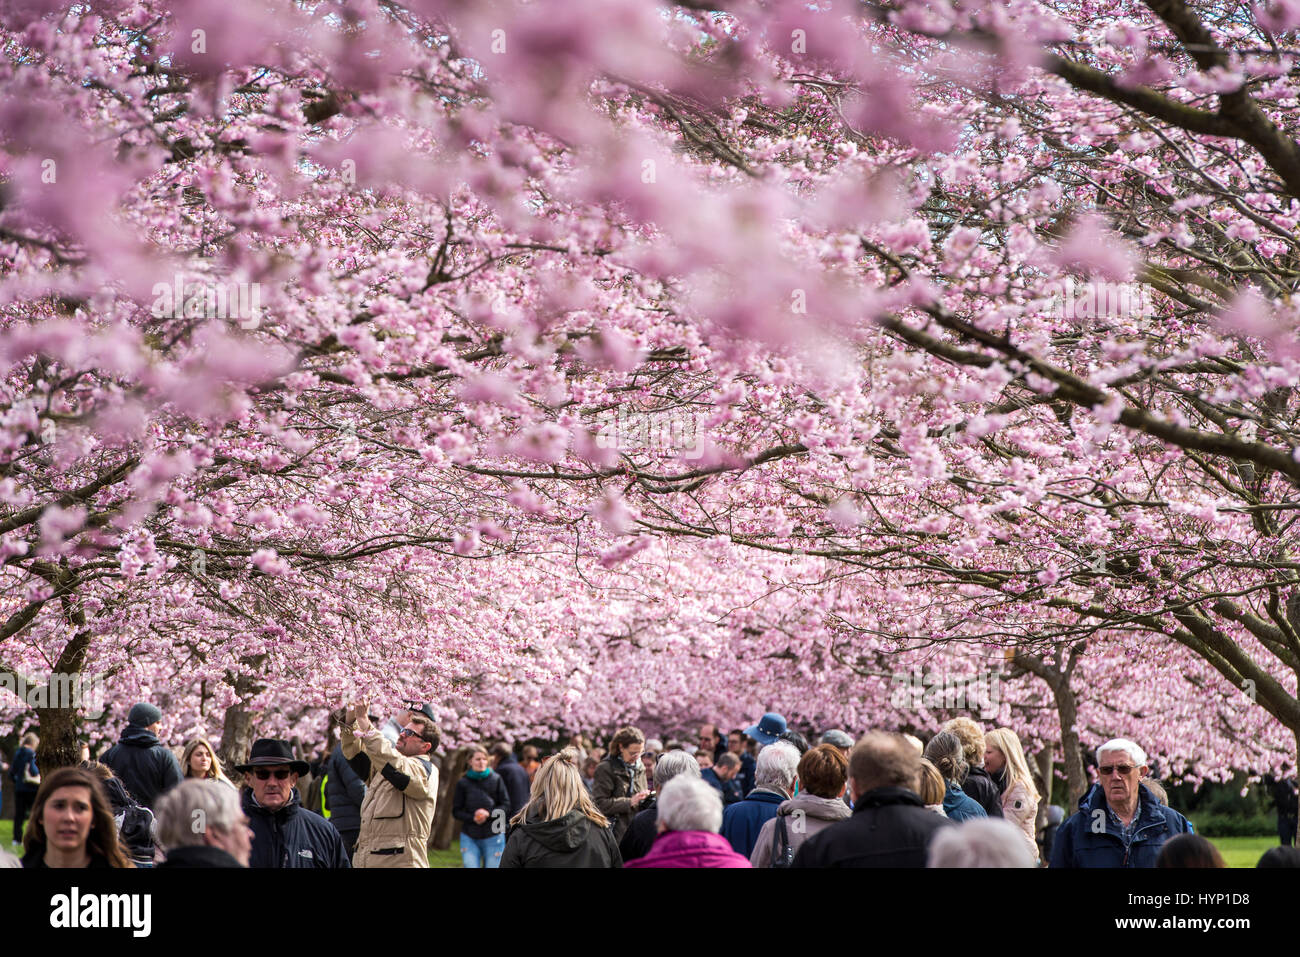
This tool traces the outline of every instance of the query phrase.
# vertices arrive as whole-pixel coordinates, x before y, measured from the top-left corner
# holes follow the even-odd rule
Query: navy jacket
[[[152,810],[159,795],[180,783],[183,777],[179,763],[171,750],[164,746],[152,732],[145,728],[129,725],[122,733],[119,742],[102,755],[101,761],[112,769],[138,804]]]
[[[1180,813],[1160,804],[1144,785],[1139,785],[1140,801],[1135,831],[1130,850],[1126,856],[1119,829],[1108,814],[1105,793],[1101,787],[1094,788],[1080,801],[1080,810],[1061,825],[1053,842],[1050,866],[1054,868],[1154,868],[1160,851],[1165,842],[1180,833],[1192,833],[1192,827]],[[1097,830],[1104,823],[1104,830]]]
[[[325,763],[325,801],[330,813],[329,821],[338,831],[359,831],[361,827],[360,807],[365,795],[366,785],[343,756],[341,746],[335,746]]]
[[[747,859],[751,856],[760,831],[767,820],[775,817],[780,804],[789,798],[784,794],[775,791],[761,790],[755,788],[744,800],[726,807],[720,834],[729,841],[733,849]]]
[[[530,794],[530,783],[527,772],[518,762],[513,754],[501,759],[495,771],[505,783],[509,796],[512,810],[511,814],[517,813],[528,802]]]
[[[303,807],[298,789],[293,788],[289,803],[275,813],[256,803],[251,788],[245,787],[241,792],[242,806],[254,835],[250,860],[250,868],[350,868],[346,847],[335,827],[323,817]]]
[[[13,761],[9,772],[13,781],[15,793],[35,794],[40,786],[35,784],[25,783],[24,776],[29,770],[34,776],[38,771],[35,760],[35,752],[29,747],[19,747],[15,752]]]
[[[984,767],[971,766],[961,789],[983,809],[987,817],[1004,817],[1001,802],[1001,791],[995,781]]]
[[[743,799],[738,773],[730,781],[724,782],[719,778],[714,768],[710,767],[701,772],[702,779],[721,794],[724,806],[739,802]]]
[[[480,840],[491,838],[498,834],[504,835],[507,829],[506,824],[517,808],[512,809],[509,793],[502,777],[491,771],[486,779],[478,780],[463,775],[457,782],[454,794],[453,817],[461,823],[461,833],[470,838]],[[489,817],[481,824],[475,822],[474,815],[479,808],[489,811]],[[495,812],[499,822],[492,820]]]

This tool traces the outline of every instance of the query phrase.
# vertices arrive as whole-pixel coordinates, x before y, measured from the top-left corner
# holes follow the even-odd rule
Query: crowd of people
[[[713,723],[701,726],[697,742],[661,742],[630,726],[618,729],[603,749],[575,734],[559,752],[544,758],[533,745],[516,750],[504,742],[461,749],[465,767],[450,794],[463,866],[475,868],[658,867],[1026,867],[1079,868],[1224,867],[1220,854],[1169,802],[1138,743],[1116,737],[1096,749],[1097,779],[1068,817],[1060,807],[1047,806],[1013,729],[984,729],[969,717],[949,720],[925,741],[908,734],[871,731],[856,739],[841,729],[827,730],[814,744],[774,712],[726,735]],[[131,708],[121,739],[98,758],[42,775],[36,763],[37,735],[27,734],[8,769],[14,784],[14,838],[22,860],[0,849],[0,865],[31,868],[240,867],[274,868],[425,867],[440,789],[439,731],[430,707],[415,704],[384,722],[359,701],[331,713],[325,751],[308,762],[284,739],[258,738],[231,780],[208,739],[186,741],[179,757],[160,740],[162,711],[143,701]],[[1264,854],[1260,867],[1300,867],[1300,851],[1287,844]]]

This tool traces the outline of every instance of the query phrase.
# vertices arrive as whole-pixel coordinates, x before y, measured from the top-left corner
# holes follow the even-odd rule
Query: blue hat
[[[778,713],[769,712],[764,714],[757,724],[746,729],[744,733],[764,745],[770,744],[776,741],[780,734],[784,733],[787,729],[786,719]]]

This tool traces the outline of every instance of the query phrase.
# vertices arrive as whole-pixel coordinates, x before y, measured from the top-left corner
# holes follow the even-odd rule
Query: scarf
[[[465,773],[467,777],[473,780],[479,781],[487,779],[492,772],[490,768],[479,772],[468,768]]]

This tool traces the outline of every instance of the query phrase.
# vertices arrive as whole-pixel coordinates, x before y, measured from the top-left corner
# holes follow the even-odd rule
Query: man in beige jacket
[[[353,858],[355,868],[428,868],[427,845],[433,821],[438,790],[438,770],[430,759],[439,742],[439,732],[430,714],[417,711],[402,714],[397,722],[403,725],[395,747],[370,723],[367,704],[358,702],[347,707],[340,735],[344,757],[368,786],[361,808],[361,828]]]

